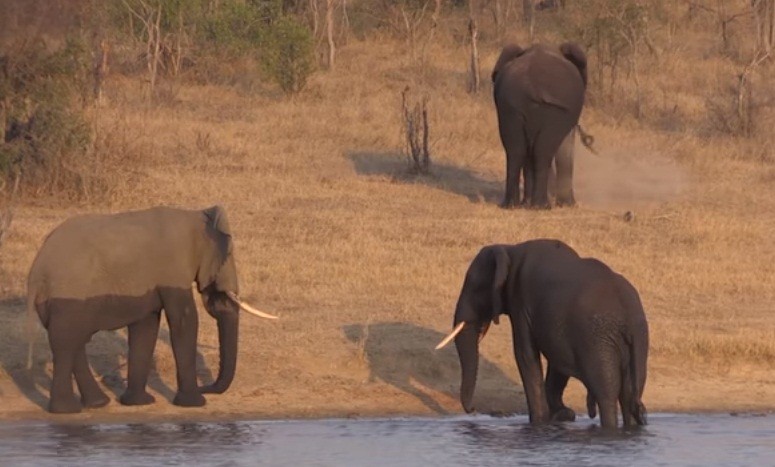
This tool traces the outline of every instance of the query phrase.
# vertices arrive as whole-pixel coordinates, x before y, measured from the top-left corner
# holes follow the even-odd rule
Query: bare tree
[[[525,25],[528,29],[529,37],[529,43],[532,43],[534,38],[534,31],[535,13],[534,0],[523,0],[523,21]]]
[[[751,84],[749,77],[752,72],[763,62],[769,58],[769,53],[756,54],[754,57],[743,69],[741,73],[737,75],[738,81],[738,87],[736,100],[737,114],[739,133],[747,137],[753,135],[753,117]]]
[[[468,26],[471,46],[470,57],[470,64],[469,68],[470,72],[469,91],[471,93],[478,93],[481,83],[478,46],[478,28],[475,13],[474,0],[469,0],[469,22]]]
[[[102,101],[103,89],[103,85],[108,73],[108,59],[110,48],[110,44],[104,39],[100,41],[100,50],[95,54],[93,74],[94,74],[94,89],[93,87],[95,103],[99,105]]]
[[[0,179],[0,195],[4,201],[5,205],[0,212],[0,246],[1,248],[5,236],[10,229],[10,226],[12,222],[17,199],[18,188],[21,177],[21,171],[17,168],[15,172],[11,188],[8,191],[7,182],[5,179]]]
[[[410,105],[409,100],[410,87],[408,85],[402,92],[402,111],[404,123],[404,132],[406,139],[406,150],[407,156],[410,162],[410,171],[417,174],[427,174],[430,167],[429,134],[428,114],[427,109],[428,98],[427,94],[423,94],[419,99],[415,99],[414,105]]]
[[[334,11],[335,7],[334,0],[326,0],[326,30],[328,45],[328,69],[334,69],[335,57],[334,26]]]
[[[729,25],[739,18],[750,14],[745,10],[730,13],[727,8],[727,2],[724,0],[716,0],[716,7],[710,7],[696,0],[685,0],[689,7],[690,13],[694,11],[706,11],[716,15],[716,19],[718,24],[724,49],[726,49],[729,43]],[[750,0],[753,2],[759,1],[757,0]]]
[[[753,11],[754,20],[756,24],[757,40],[757,48],[765,53],[769,54],[772,50],[775,43],[775,0],[751,0],[751,7]]]
[[[126,0],[122,0],[131,15],[140,20],[143,25],[144,29],[143,33],[146,46],[146,62],[149,76],[147,100],[150,103],[152,99],[158,74],[158,70],[161,60],[162,43],[161,32],[161,27],[162,7],[160,3],[158,6],[153,6],[142,0],[137,0],[139,6],[136,10]]]

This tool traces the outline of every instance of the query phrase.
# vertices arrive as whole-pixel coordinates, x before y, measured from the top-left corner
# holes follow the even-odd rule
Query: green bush
[[[201,43],[213,47],[219,51],[238,56],[251,52],[261,45],[268,29],[264,11],[256,6],[251,2],[242,3],[234,2],[229,2],[224,4],[217,10],[202,18],[200,38]]]
[[[61,48],[52,51],[41,41],[28,42],[7,48],[0,57],[0,130],[0,176],[8,179],[21,171],[24,186],[37,193],[77,195],[82,183],[81,177],[72,169],[82,164],[78,159],[86,154],[91,144],[92,132],[83,112],[84,105],[91,100],[92,95],[89,53],[83,41],[70,37]]]
[[[271,76],[284,92],[291,94],[297,93],[304,89],[308,78],[314,67],[314,45],[312,35],[308,28],[290,16],[282,16],[272,24],[262,55],[262,62],[267,73]]]

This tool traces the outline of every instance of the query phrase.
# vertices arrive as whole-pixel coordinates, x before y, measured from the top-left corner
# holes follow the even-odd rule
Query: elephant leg
[[[177,289],[172,291],[166,291],[162,293],[162,301],[170,332],[171,343],[176,364],[178,391],[173,401],[174,405],[193,407],[204,406],[206,401],[198,389],[196,375],[196,350],[198,327],[198,316],[191,289]]]
[[[534,164],[534,173],[530,207],[549,210],[550,206],[548,195],[548,181],[551,168],[551,158],[547,160],[543,157],[536,157]]]
[[[601,427],[605,429],[615,429],[617,426],[617,401],[616,397],[606,397],[598,399],[598,403],[600,411],[600,417]]]
[[[524,182],[524,191],[522,201],[522,206],[530,206],[531,202],[531,198],[534,185],[534,164],[531,158],[526,158],[524,166],[523,174]]]
[[[76,398],[73,387],[73,376],[75,369],[77,352],[85,346],[88,336],[78,332],[72,327],[77,325],[69,322],[69,315],[68,310],[58,310],[51,313],[47,329],[49,342],[53,358],[53,371],[48,411],[52,413],[76,413],[82,410],[81,402]]]
[[[506,154],[506,174],[505,195],[500,207],[507,208],[515,208],[519,203],[519,176],[524,167],[527,154],[527,143],[524,131],[524,125],[520,123],[519,117],[508,112],[503,112],[499,110],[498,114],[499,128],[501,140]]]
[[[546,423],[550,421],[550,412],[544,388],[542,365],[539,352],[528,332],[519,332],[518,329],[530,329],[525,322],[518,324],[514,323],[512,332],[514,352],[527,401],[530,423],[535,424]]]
[[[120,398],[120,402],[125,405],[145,405],[155,402],[155,398],[147,392],[146,388],[158,335],[160,319],[160,312],[154,312],[139,321],[133,323],[128,326],[128,365],[127,388]]]
[[[551,363],[548,363],[545,385],[546,394],[552,421],[575,421],[575,412],[563,404],[562,397],[563,393],[569,379],[567,375],[554,371]]]
[[[74,366],[74,373],[76,381],[81,397],[82,406],[88,408],[98,408],[107,405],[110,401],[109,397],[102,391],[90,370],[84,345],[75,355]]]
[[[532,143],[532,156],[535,166],[535,183],[533,189],[531,206],[539,208],[549,208],[548,189],[548,180],[552,162],[556,159],[559,148],[576,123],[572,115],[561,109],[545,106],[535,110],[531,120],[536,126]],[[560,177],[559,173],[564,171],[568,168],[559,164],[564,164],[568,161],[558,161],[558,185]],[[558,186],[558,192],[563,189]]]
[[[617,367],[618,358],[611,356],[604,357],[593,349],[590,353],[594,353],[596,358],[585,362],[584,377],[583,379],[592,398],[598,404],[601,427],[614,430],[617,426],[617,407],[622,388],[621,370]]]
[[[631,427],[639,424],[637,420],[639,413],[639,406],[634,401],[634,394],[632,384],[630,380],[630,370],[627,369],[622,372],[621,387],[619,397],[619,403],[623,421],[623,425],[626,427]]]
[[[572,180],[573,179],[574,151],[575,137],[576,131],[574,127],[565,137],[557,152],[555,159],[556,169],[556,201],[558,206],[574,206],[576,202],[574,196]]]

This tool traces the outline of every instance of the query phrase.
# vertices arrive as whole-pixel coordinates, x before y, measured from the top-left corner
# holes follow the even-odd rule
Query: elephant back
[[[582,74],[575,64],[566,58],[558,48],[540,44],[532,47],[502,66],[495,78],[496,102],[504,99],[512,105],[518,108],[527,104],[526,99],[532,102],[545,104],[561,108],[572,113],[580,113],[584,101],[585,83]]]

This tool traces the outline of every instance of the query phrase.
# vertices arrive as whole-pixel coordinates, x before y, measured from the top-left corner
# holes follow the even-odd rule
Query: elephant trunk
[[[479,335],[477,327],[474,323],[467,323],[461,332],[456,336],[455,341],[461,367],[461,377],[460,400],[464,410],[468,413],[472,413],[474,409],[472,401],[475,388],[478,369],[478,347]]]
[[[239,311],[232,313],[224,313],[218,316],[217,321],[219,340],[219,371],[216,381],[210,385],[202,388],[202,393],[215,393],[219,394],[225,392],[229,387],[234,379],[236,367],[238,343],[239,315]]]

